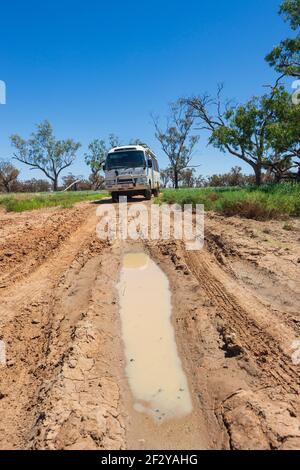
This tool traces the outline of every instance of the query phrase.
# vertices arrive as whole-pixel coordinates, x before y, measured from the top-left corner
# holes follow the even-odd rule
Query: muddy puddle
[[[150,414],[156,422],[162,422],[167,419],[187,416],[192,410],[192,404],[187,381],[177,350],[174,330],[171,322],[172,306],[168,278],[155,262],[146,253],[129,253],[124,256],[120,280],[118,287],[119,293],[123,340],[125,346],[126,364],[126,372],[131,390],[134,398],[134,408],[137,412]]]

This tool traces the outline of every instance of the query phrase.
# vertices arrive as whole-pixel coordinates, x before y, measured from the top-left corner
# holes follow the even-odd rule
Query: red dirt
[[[210,214],[206,216],[206,247],[200,252],[187,252],[183,243],[177,241],[105,242],[98,240],[96,234],[96,205],[83,203],[72,209],[52,209],[19,214],[0,214],[0,292],[1,300],[0,339],[6,344],[7,364],[1,366],[0,405],[0,449],[128,449],[132,448],[277,449],[300,449],[300,390],[299,367],[292,362],[292,343],[300,336],[300,220],[292,221],[293,231],[285,231],[284,222],[258,222]],[[168,276],[172,292],[173,320],[178,348],[189,383],[194,405],[193,415],[185,420],[174,420],[158,426],[146,417],[133,410],[133,401],[126,377],[118,311],[117,284],[122,256],[127,250],[142,249],[149,253]]]

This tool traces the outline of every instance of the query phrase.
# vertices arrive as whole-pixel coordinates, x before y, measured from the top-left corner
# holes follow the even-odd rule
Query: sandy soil
[[[0,449],[157,449],[300,449],[300,366],[294,365],[291,356],[294,352],[292,345],[300,336],[300,220],[292,221],[288,227],[282,221],[260,222],[224,217],[213,214],[206,215],[206,245],[202,252],[187,252],[183,243],[175,240],[134,242],[100,241],[96,235],[96,204],[83,203],[70,210],[55,209],[15,214],[0,213],[0,338],[6,345],[7,361],[5,366],[0,364]],[[125,364],[119,315],[117,286],[123,253],[144,249],[168,276],[172,292],[173,320],[177,345],[192,395],[194,413],[184,419],[157,424],[148,416],[135,412],[125,373]]]

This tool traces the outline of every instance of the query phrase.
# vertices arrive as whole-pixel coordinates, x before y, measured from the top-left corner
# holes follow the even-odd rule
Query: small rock
[[[176,270],[179,271],[185,271],[186,269],[186,267],[184,265],[180,264],[176,266]]]
[[[76,367],[77,363],[76,359],[70,359],[68,363],[68,366],[72,369],[74,369]]]

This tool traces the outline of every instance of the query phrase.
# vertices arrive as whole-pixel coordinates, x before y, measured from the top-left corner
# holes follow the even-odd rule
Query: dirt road
[[[96,234],[96,204],[84,203],[73,209],[42,210],[20,214],[0,214],[0,339],[6,347],[6,364],[0,364],[0,449],[8,449],[156,449],[281,449],[300,448],[300,366],[296,364],[294,342],[300,338],[300,222],[294,220],[291,227],[285,226],[283,221],[262,223],[210,214],[206,216],[206,248],[199,252],[187,252],[183,243],[175,240],[143,241],[100,241]],[[194,410],[189,416],[157,423],[148,416],[135,410],[125,371],[126,364],[122,339],[117,288],[123,255],[130,251],[143,251],[149,254],[168,277],[172,295],[172,319],[178,350],[188,382]]]

